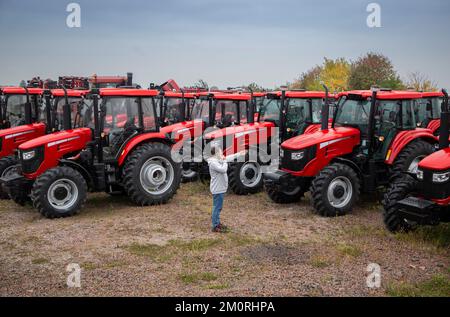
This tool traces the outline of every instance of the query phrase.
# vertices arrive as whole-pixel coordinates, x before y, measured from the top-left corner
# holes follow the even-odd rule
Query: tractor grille
[[[426,198],[431,199],[444,199],[450,196],[450,181],[442,183],[434,183],[432,179],[433,177],[433,171],[423,170],[423,181],[420,181],[418,186],[420,191]],[[441,171],[444,172],[446,171]]]
[[[282,149],[282,157],[280,157],[281,163],[281,168],[296,172],[302,171],[307,164],[316,156],[316,145],[308,148],[300,150],[294,150]]]
[[[44,147],[39,147],[35,149],[36,153],[34,157],[32,159],[28,160],[23,160],[22,153],[20,152],[19,154],[22,171],[25,174],[31,174],[37,171],[39,167],[42,163],[44,159]]]

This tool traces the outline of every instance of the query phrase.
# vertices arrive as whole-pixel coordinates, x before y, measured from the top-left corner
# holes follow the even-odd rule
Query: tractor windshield
[[[273,99],[267,98],[264,102],[260,109],[259,114],[259,120],[262,121],[270,121],[275,123],[275,125],[279,126],[280,124],[280,114],[281,100],[279,99]]]
[[[164,98],[164,102],[163,111],[162,117],[164,121],[164,124],[168,125],[176,123],[183,121],[184,118],[185,108],[186,103],[185,102],[184,103],[182,98]]]
[[[93,128],[93,116],[91,106],[93,101],[84,99],[80,97],[69,97],[68,100],[71,116],[71,124],[72,128],[89,127]],[[65,97],[58,97],[55,101],[56,108],[55,115],[55,127],[58,131],[64,129],[64,106],[66,103]]]
[[[26,95],[21,94],[19,95],[7,95],[5,99],[5,111],[4,109],[5,116],[5,120],[9,122],[11,127],[13,127],[25,124],[25,106],[27,99]],[[38,101],[35,99],[39,97],[32,95],[29,97],[32,105],[31,110],[32,108],[32,117],[36,118],[35,108],[32,104]]]
[[[199,119],[207,123],[209,122],[209,101],[206,99],[196,99],[193,106],[191,116],[192,120]]]
[[[414,112],[416,121],[418,127],[426,127],[431,120],[440,118],[442,98],[424,98],[418,100],[414,105]]]
[[[215,100],[215,121],[220,123],[223,127],[227,127],[240,122],[241,119],[247,120],[247,116],[245,102],[236,101],[232,100]],[[239,108],[244,112],[242,119],[239,114]]]
[[[342,100],[339,104],[334,121],[335,126],[356,126],[362,130],[362,131],[366,131],[368,127],[369,116],[371,103],[367,100],[340,99]]]

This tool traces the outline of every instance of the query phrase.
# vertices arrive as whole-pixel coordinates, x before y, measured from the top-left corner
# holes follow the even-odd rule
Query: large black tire
[[[229,165],[228,173],[229,181],[229,185],[231,189],[234,193],[238,195],[242,195],[253,194],[258,192],[262,190],[263,184],[263,179],[261,167],[259,163],[247,162],[241,162],[235,163]],[[247,180],[244,183],[243,178]]]
[[[87,193],[87,185],[85,180],[81,174],[73,168],[65,166],[60,166],[48,170],[38,177],[35,181],[32,188],[30,196],[33,205],[44,217],[52,219],[55,218],[69,217],[79,213],[86,199]]]
[[[182,166],[182,183],[186,183],[196,181],[199,177],[198,172],[186,165]]]
[[[400,232],[398,231],[406,232],[412,229],[412,226],[402,218],[398,214],[397,202],[407,197],[416,193],[417,187],[417,180],[409,175],[404,175],[395,179],[388,188],[384,196],[383,203],[384,210],[383,215],[383,219],[386,227],[389,231],[394,232]]]
[[[417,168],[417,165],[420,160],[433,153],[435,150],[433,145],[423,140],[416,140],[407,145],[396,158],[393,165],[392,170],[393,173],[411,172],[412,173],[416,172]],[[415,166],[415,169],[412,167]]]
[[[165,144],[156,142],[152,143],[147,143],[140,146],[129,155],[124,165],[123,172],[123,183],[128,195],[132,201],[139,205],[143,206],[159,204],[164,204],[173,197],[180,185],[181,179],[181,164],[174,162],[171,156],[171,151],[169,146]],[[162,186],[155,189],[145,189],[146,185],[157,185],[163,177],[166,181],[160,185]],[[167,172],[172,173],[172,180],[166,178]],[[149,162],[153,159],[155,161]]]
[[[0,159],[0,177],[4,177],[10,175],[10,174],[15,172],[17,170],[13,167],[17,166],[18,162],[17,158],[14,156],[7,156]],[[10,199],[9,194],[4,191],[3,190],[1,186],[0,187],[0,199]]]
[[[303,189],[299,186],[299,187],[289,192],[280,191],[280,190],[273,186],[265,186],[265,190],[271,200],[279,204],[287,204],[294,203],[299,201],[304,197],[304,193]]]
[[[334,163],[324,168],[312,181],[310,190],[312,198],[311,202],[317,213],[322,216],[327,217],[341,216],[351,211],[355,203],[358,201],[360,192],[360,181],[355,171],[350,167],[341,163]],[[329,199],[333,200],[338,200],[333,203]],[[329,198],[329,188],[331,197]]]

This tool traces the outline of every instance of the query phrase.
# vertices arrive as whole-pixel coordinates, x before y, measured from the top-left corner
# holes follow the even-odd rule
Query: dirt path
[[[143,296],[162,295],[208,296],[227,295],[261,296],[268,295],[291,296],[325,296],[450,295],[450,226],[428,228],[412,234],[393,235],[386,232],[381,221],[381,206],[374,202],[365,202],[350,215],[326,220],[313,214],[307,198],[299,204],[277,205],[271,202],[264,193],[243,197],[230,194],[226,199],[222,220],[232,229],[228,234],[214,234],[210,232],[210,199],[206,186],[198,182],[182,186],[176,197],[168,205],[151,207],[135,207],[124,198],[113,198],[103,194],[91,195],[82,213],[74,218],[54,220],[44,219],[30,207],[19,207],[8,201],[0,201],[0,295],[45,296],[127,295]],[[369,289],[366,284],[368,263],[378,263],[381,267],[381,288]],[[81,268],[81,288],[68,288],[66,266],[70,263],[78,263]]]

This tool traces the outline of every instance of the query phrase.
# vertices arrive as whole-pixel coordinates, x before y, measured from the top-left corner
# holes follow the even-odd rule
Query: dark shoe
[[[227,231],[228,229],[229,228],[225,225],[220,223],[218,226],[221,230]]]
[[[221,233],[222,231],[222,230],[219,225],[217,226],[213,228],[212,227],[212,232]]]

